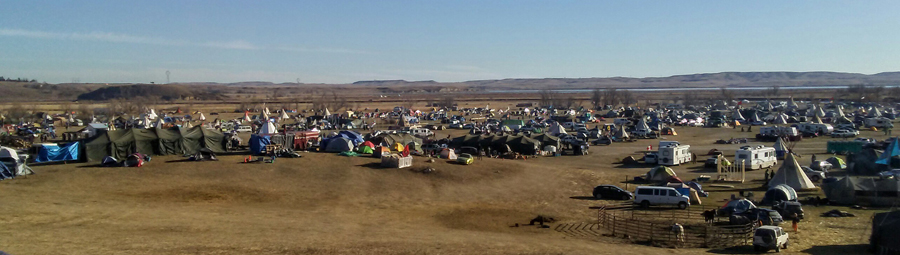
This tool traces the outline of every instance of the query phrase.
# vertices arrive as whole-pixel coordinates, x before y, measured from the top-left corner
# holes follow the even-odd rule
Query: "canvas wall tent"
[[[831,202],[844,205],[890,206],[894,206],[900,203],[900,179],[893,178],[885,179],[873,177],[845,177],[835,181],[831,181],[823,184],[822,187],[826,196]]]
[[[554,146],[557,148],[561,147],[561,143],[559,138],[555,136],[547,134],[543,134],[539,135],[534,135],[530,137],[535,140],[540,141],[542,145],[547,146]]]
[[[389,146],[398,143],[405,145],[411,143],[418,144],[420,147],[422,143],[422,139],[409,134],[401,133],[403,134],[391,134],[383,133],[376,136],[368,138],[368,140],[375,144],[387,145]]]
[[[70,161],[79,160],[80,154],[81,142],[73,142],[61,146],[56,144],[50,145],[41,145],[38,149],[37,157],[35,158],[35,162],[45,162],[66,161]]]
[[[224,152],[224,134],[216,130],[208,129],[199,126],[190,129],[176,128],[158,130],[154,128],[148,129],[136,129],[114,130],[83,140],[86,161],[100,161],[107,156],[123,159],[134,153],[140,153],[150,155],[177,155],[194,154],[202,148],[206,148],[216,152]]]
[[[783,185],[777,185],[769,188],[764,195],[763,199],[760,203],[763,205],[771,205],[777,202],[782,201],[797,201],[798,197],[795,190],[789,186],[781,184]]]
[[[782,165],[773,176],[769,182],[769,186],[772,187],[782,184],[789,186],[797,190],[807,190],[816,188],[813,182],[812,182],[801,168],[792,153],[788,153],[785,157],[785,159]]]

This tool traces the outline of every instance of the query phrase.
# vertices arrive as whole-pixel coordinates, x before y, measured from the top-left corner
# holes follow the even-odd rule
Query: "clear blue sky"
[[[0,20],[0,75],[27,77],[49,82],[165,82],[165,70],[170,70],[172,82],[212,81],[217,82],[255,81],[340,83],[376,79],[459,81],[483,79],[545,77],[602,77],[621,76],[642,77],[722,71],[832,71],[870,73],[900,70],[900,1],[482,1],[417,1],[325,1],[101,1],[2,1]]]

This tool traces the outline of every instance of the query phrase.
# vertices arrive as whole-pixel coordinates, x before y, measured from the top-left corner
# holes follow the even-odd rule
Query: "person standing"
[[[794,232],[798,232],[798,228],[799,218],[797,214],[796,213],[792,213],[791,216],[792,220],[792,224],[793,230]]]

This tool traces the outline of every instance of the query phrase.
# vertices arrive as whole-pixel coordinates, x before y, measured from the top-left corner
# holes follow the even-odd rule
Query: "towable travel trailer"
[[[826,135],[831,134],[835,129],[829,124],[806,123],[801,123],[797,125],[798,131],[808,133],[817,133],[820,135]]]
[[[797,128],[793,127],[771,126],[761,127],[759,130],[759,134],[755,135],[757,139],[763,141],[775,141],[779,137],[786,137],[788,141],[801,141],[802,137]]]
[[[742,162],[747,170],[753,170],[765,168],[769,168],[777,164],[775,148],[770,147],[766,147],[762,145],[758,145],[754,146],[744,146],[737,150],[735,156],[735,163],[738,164]]]
[[[882,117],[878,117],[874,118],[866,118],[864,121],[864,126],[869,127],[884,128],[889,127],[893,127],[893,124],[892,124],[890,119]]]
[[[682,145],[676,141],[661,141],[659,145],[658,152],[649,154],[645,156],[645,163],[656,164],[671,166],[679,165],[683,163],[687,163],[693,160],[690,150],[690,145]]]

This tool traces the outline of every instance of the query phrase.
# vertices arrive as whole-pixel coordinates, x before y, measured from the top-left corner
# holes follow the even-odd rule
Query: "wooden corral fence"
[[[715,222],[711,224],[706,223],[701,210],[643,210],[601,206],[597,208],[597,222],[600,227],[608,231],[611,235],[625,237],[637,242],[648,242],[652,244],[667,247],[684,247],[721,248],[745,245],[750,245],[755,228],[754,224],[738,225],[730,225],[726,222]],[[671,228],[676,223],[682,224],[684,232],[680,237]]]

